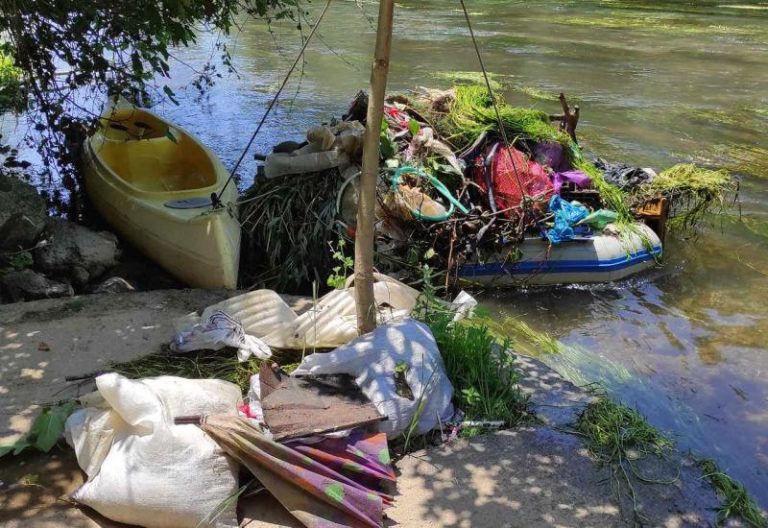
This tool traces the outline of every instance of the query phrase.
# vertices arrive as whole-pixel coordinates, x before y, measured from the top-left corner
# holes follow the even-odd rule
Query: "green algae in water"
[[[445,72],[436,72],[431,75],[436,79],[449,81],[453,84],[461,84],[484,85],[485,79],[482,72],[468,71],[447,71]],[[493,73],[488,73],[488,77],[493,90],[501,90],[503,86],[501,81],[502,77],[501,75]]]
[[[580,347],[566,345],[548,333],[536,330],[523,320],[515,318],[500,320],[485,316],[475,316],[473,324],[480,324],[487,328],[501,339],[511,340],[512,351],[536,358],[542,361],[569,381],[579,386],[587,386],[599,380],[609,384],[614,384],[630,380],[632,376],[626,368],[608,361],[595,362],[590,352]]]
[[[732,171],[757,178],[768,178],[768,149],[753,145],[731,145],[720,147],[720,150],[727,159],[728,167]]]
[[[743,485],[733,479],[722,471],[712,459],[704,459],[698,463],[704,474],[704,478],[712,485],[723,500],[722,504],[718,511],[718,525],[723,524],[726,519],[733,518],[741,519],[748,525],[754,528],[768,528],[768,521],[761,513],[759,508],[754,500],[746,490]]]
[[[531,86],[517,84],[512,86],[513,90],[535,100],[559,103],[559,92],[541,89]],[[580,103],[582,100],[578,97],[566,94],[569,103]]]

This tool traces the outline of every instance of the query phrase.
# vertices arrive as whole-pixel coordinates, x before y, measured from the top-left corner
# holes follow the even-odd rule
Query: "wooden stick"
[[[376,309],[373,288],[373,265],[374,243],[376,187],[379,170],[381,126],[389,66],[393,22],[394,0],[381,0],[380,4],[375,54],[371,78],[371,94],[369,98],[363,147],[363,154],[358,205],[355,247],[355,292],[358,333],[362,334],[374,331],[376,324]]]

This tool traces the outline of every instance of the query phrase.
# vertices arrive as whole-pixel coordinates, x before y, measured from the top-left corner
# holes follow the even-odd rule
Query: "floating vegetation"
[[[435,72],[432,76],[437,79],[451,82],[453,84],[463,84],[484,85],[485,79],[482,72],[468,71],[447,71],[445,72]],[[501,90],[502,88],[501,76],[499,74],[489,73],[487,74],[493,90]]]
[[[527,96],[532,99],[543,101],[559,103],[559,92],[555,91],[543,90],[535,87],[515,84],[512,89]],[[573,103],[577,103],[581,102],[581,98],[570,95],[567,100]]]
[[[554,19],[554,23],[564,25],[593,27],[609,29],[636,29],[656,33],[669,33],[694,35],[698,34],[755,37],[765,37],[766,31],[759,27],[715,25],[697,25],[684,19],[680,19],[674,23],[664,22],[656,17],[558,17]]]
[[[718,523],[722,524],[726,519],[737,518],[754,528],[768,528],[768,520],[762,514],[756,503],[743,486],[721,471],[712,459],[704,459],[698,463],[704,474],[704,478],[712,485],[723,500],[722,504],[718,511]]]
[[[768,178],[768,149],[753,145],[732,145],[728,146],[720,147],[720,151],[728,160],[728,168],[735,172],[758,178]]]
[[[323,172],[281,177],[272,179],[256,178],[254,185],[245,192],[240,209],[240,219],[243,230],[243,245],[241,263],[241,281],[245,287],[259,286],[289,293],[311,290],[313,281],[321,286],[326,284],[328,272],[334,264],[329,245],[338,239],[336,219],[337,215],[337,197],[342,181],[336,169]]]
[[[664,196],[672,200],[673,208],[671,215],[672,219],[671,228],[694,229],[702,219],[715,208],[725,209],[727,196],[735,193],[736,187],[728,171],[724,170],[711,170],[699,167],[694,164],[678,164],[658,174],[658,176],[643,186],[641,190],[644,196]]]
[[[542,90],[534,87],[521,85],[513,85],[514,90],[523,94],[530,98],[543,101],[558,102],[559,100],[559,95],[558,93]]]

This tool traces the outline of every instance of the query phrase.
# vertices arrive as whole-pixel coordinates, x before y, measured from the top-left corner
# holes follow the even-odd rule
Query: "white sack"
[[[423,434],[453,417],[454,411],[451,401],[453,388],[447,376],[442,359],[433,336],[426,325],[411,319],[378,327],[371,333],[360,337],[328,353],[310,354],[292,374],[296,376],[346,373],[354,376],[362,391],[388,419],[380,424],[380,431],[385,432],[390,438],[400,435],[409,425],[423,397],[423,410],[419,416],[416,432]],[[404,363],[408,365],[404,377],[415,399],[411,400],[397,395],[395,378],[396,366]]]
[[[224,513],[212,524],[206,520],[223,501],[237,489],[237,467],[209,437],[195,425],[173,425],[173,418],[179,416],[218,414],[235,414],[241,399],[240,390],[236,385],[220,380],[192,380],[167,376],[140,380],[131,380],[111,372],[96,378],[97,390],[107,403],[107,409],[88,408],[77,411],[66,421],[66,436],[75,449],[79,465],[89,475],[86,483],[72,495],[73,499],[92,508],[108,518],[124,523],[152,528],[188,528],[218,526],[238,526],[234,506]]]

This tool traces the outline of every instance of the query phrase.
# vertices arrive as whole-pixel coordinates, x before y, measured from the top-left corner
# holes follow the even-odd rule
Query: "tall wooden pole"
[[[376,187],[379,170],[380,150],[380,134],[385,94],[387,82],[392,35],[394,0],[380,0],[380,4],[374,62],[372,68],[370,93],[368,102],[366,128],[364,137],[363,154],[356,227],[355,250],[355,291],[358,332],[362,334],[373,331],[376,325],[376,308],[373,290],[373,269]]]

